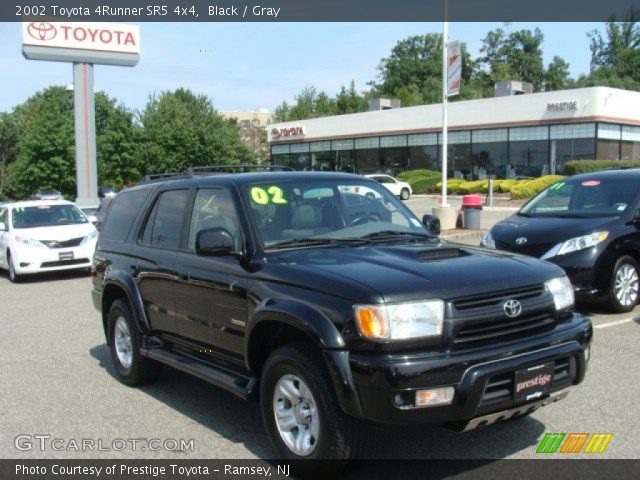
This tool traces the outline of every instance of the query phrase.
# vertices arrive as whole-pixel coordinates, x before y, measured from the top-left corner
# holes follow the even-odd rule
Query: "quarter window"
[[[135,219],[151,191],[149,188],[120,192],[116,197],[109,210],[100,234],[101,239],[121,243],[125,242]]]

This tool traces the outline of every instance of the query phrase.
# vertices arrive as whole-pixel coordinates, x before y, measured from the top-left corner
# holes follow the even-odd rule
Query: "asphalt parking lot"
[[[90,280],[83,274],[59,274],[39,277],[14,286],[3,273],[0,277],[0,458],[269,458],[271,453],[256,402],[243,402],[232,395],[167,367],[158,383],[139,389],[128,388],[116,380],[98,316],[90,300]],[[573,390],[567,399],[537,411],[530,417],[486,427],[467,433],[453,433],[435,426],[380,427],[369,440],[368,452],[375,458],[532,458],[544,432],[611,432],[614,436],[602,458],[640,458],[639,386],[637,369],[640,362],[640,307],[630,314],[613,315],[597,311],[585,311],[592,319],[595,329],[592,358],[585,382]],[[14,440],[20,434],[42,434],[61,439],[100,439],[109,447],[115,439],[155,438],[195,440],[190,451],[111,450],[91,451],[16,450]]]

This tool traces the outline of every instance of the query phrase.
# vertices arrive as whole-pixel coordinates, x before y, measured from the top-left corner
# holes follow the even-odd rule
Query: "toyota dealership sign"
[[[140,31],[139,26],[135,25],[104,23],[72,22],[49,22],[37,21],[22,23],[22,33],[23,53],[28,59],[63,61],[68,61],[72,56],[74,60],[91,63],[132,66],[136,64],[139,58],[140,48]]]

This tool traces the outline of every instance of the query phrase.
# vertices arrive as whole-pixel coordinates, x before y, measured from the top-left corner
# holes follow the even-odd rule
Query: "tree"
[[[9,166],[7,174],[7,190],[13,198],[24,198],[37,188],[55,188],[67,195],[72,195],[76,192],[75,169],[75,156],[73,110],[73,94],[62,87],[50,87],[32,96],[23,104],[13,110],[21,135],[17,148],[16,161]]]
[[[366,111],[368,107],[367,100],[365,96],[358,93],[356,89],[355,83],[352,79],[348,89],[343,85],[340,90],[335,99],[336,108],[338,113],[341,114],[356,113]]]
[[[373,89],[373,94],[403,99],[403,106],[408,106],[425,103],[434,103],[442,101],[442,35],[433,33],[428,34],[412,36],[399,41],[393,48],[389,56],[382,59],[378,67],[379,74],[377,82],[369,82]],[[477,67],[477,63],[472,61],[466,46],[463,42],[461,46],[462,62],[462,85],[468,84]],[[463,88],[457,97],[451,97],[452,101],[476,97],[471,90]]]
[[[280,122],[307,119],[334,115],[338,113],[336,102],[332,99],[323,91],[318,92],[316,88],[312,86],[306,86],[295,97],[295,102],[292,106],[284,102],[274,110],[274,121]]]
[[[13,116],[3,111],[0,115],[0,199],[5,198],[4,187],[7,167],[15,161],[17,146],[19,139],[19,133],[18,126]]]
[[[507,35],[501,28],[489,32],[482,41],[480,52],[485,55],[479,60],[489,67],[491,78],[494,82],[506,80],[519,80],[532,83],[536,91],[542,89],[545,78],[545,73],[541,48],[544,38],[542,33],[537,27],[533,32],[529,30],[514,31]]]
[[[545,90],[547,91],[560,90],[566,88],[570,81],[569,72],[569,65],[565,60],[558,56],[554,56],[553,60],[548,66],[545,72]]]
[[[252,163],[256,161],[256,156],[241,139],[235,122],[224,118],[215,110],[210,99],[203,95],[197,95],[187,89],[180,88],[172,92],[166,91],[157,96],[151,96],[143,111],[139,116],[139,121],[143,128],[141,141],[143,158],[147,173],[165,173],[182,171],[189,167],[194,166]]]
[[[76,194],[74,109],[72,92],[63,87],[55,86],[39,92],[14,109],[11,115],[20,134],[15,147],[15,160],[7,169],[6,189],[16,198],[24,198],[37,188],[53,188],[59,190],[68,197],[74,198]],[[132,113],[102,92],[97,92],[95,96],[97,160],[99,182],[118,187],[139,180],[142,161],[138,153],[138,128],[134,125]]]

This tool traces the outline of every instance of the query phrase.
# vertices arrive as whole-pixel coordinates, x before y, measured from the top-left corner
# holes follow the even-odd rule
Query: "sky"
[[[209,96],[219,111],[267,109],[272,110],[284,100],[291,102],[296,94],[307,85],[312,85],[332,95],[354,80],[358,90],[366,90],[368,82],[376,78],[378,62],[388,54],[397,41],[412,35],[442,31],[442,23],[142,23],[141,28],[141,60],[136,67],[95,66],[95,89],[104,91],[131,109],[142,109],[151,94],[180,87],[186,87]],[[25,60],[20,51],[20,23],[0,23],[0,111],[8,111],[38,91],[52,85],[67,85],[72,83],[72,69],[71,64]],[[514,30],[540,28],[545,36],[543,47],[545,65],[557,54],[569,62],[572,77],[588,72],[590,51],[587,31],[605,28],[603,23],[514,23],[507,26],[503,23],[453,23],[449,23],[449,39],[466,42],[473,56],[478,54],[482,39],[491,29],[500,28]]]

